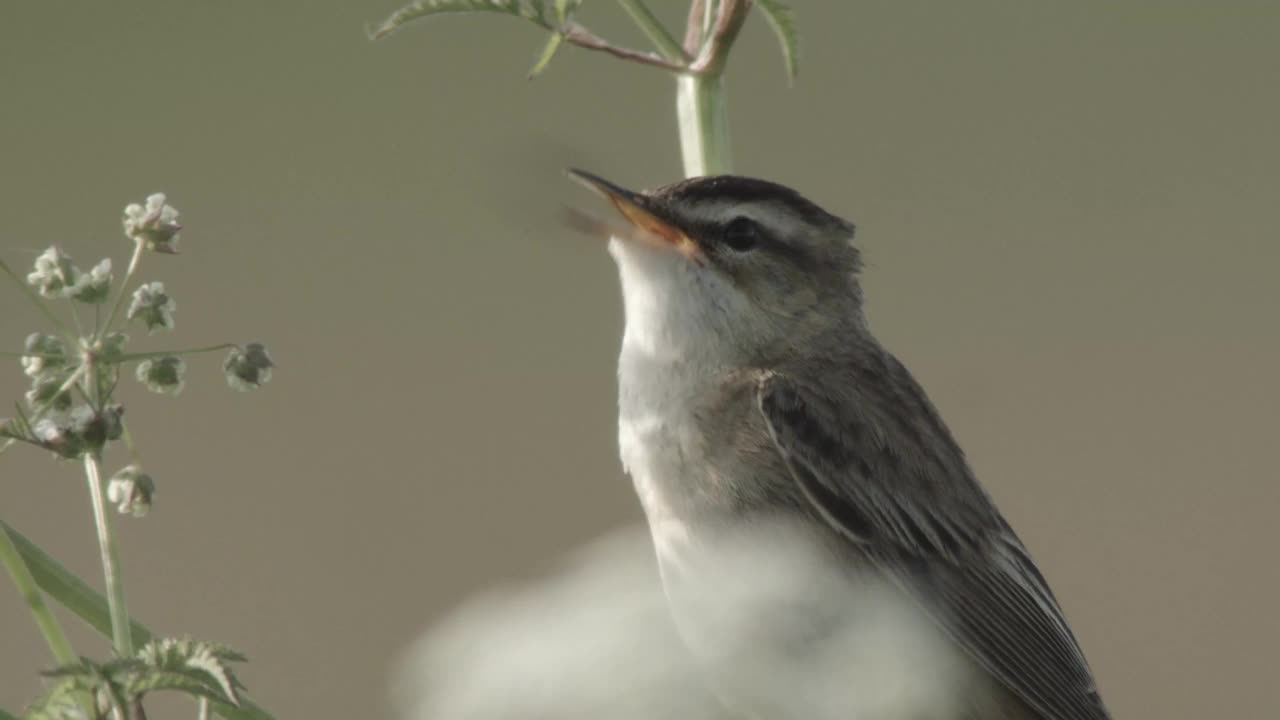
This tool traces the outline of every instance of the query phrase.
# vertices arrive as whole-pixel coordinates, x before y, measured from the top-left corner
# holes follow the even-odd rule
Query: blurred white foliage
[[[968,666],[917,609],[891,588],[862,583],[828,553],[787,533],[765,532],[719,547],[714,562],[681,568],[678,573],[699,579],[687,586],[666,567],[673,603],[670,607],[658,578],[647,532],[625,532],[603,539],[576,554],[559,575],[526,586],[493,591],[469,601],[421,637],[405,656],[392,688],[399,716],[405,720],[625,720],[743,718],[788,718],[857,720],[954,718],[957,683],[977,680],[966,675]],[[681,633],[671,620],[674,607]]]

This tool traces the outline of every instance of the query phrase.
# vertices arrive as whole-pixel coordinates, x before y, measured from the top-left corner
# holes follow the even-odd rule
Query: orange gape
[[[682,231],[625,198],[608,193],[608,198],[624,217],[638,229],[644,232],[639,234],[650,243],[668,246],[693,261],[701,265],[705,259],[699,246]]]

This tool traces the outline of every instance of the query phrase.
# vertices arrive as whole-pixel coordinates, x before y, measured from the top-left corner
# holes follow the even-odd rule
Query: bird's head
[[[650,353],[701,353],[722,356],[714,359],[731,364],[765,363],[793,353],[797,343],[824,345],[823,339],[835,340],[862,326],[859,253],[852,243],[854,224],[832,215],[790,188],[766,181],[736,176],[713,176],[690,179],[645,192],[630,191],[589,173],[572,169],[571,175],[607,198],[628,222],[627,232],[615,232],[609,244],[621,276],[627,324],[625,342]]]

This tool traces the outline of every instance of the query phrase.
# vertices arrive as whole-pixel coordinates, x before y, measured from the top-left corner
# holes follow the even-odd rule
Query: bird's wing
[[[987,512],[974,515],[973,507],[944,515],[937,511],[937,502],[920,483],[893,476],[896,463],[877,460],[912,448],[889,448],[887,434],[869,425],[871,419],[838,412],[828,399],[775,375],[760,382],[757,404],[775,444],[795,481],[816,510],[912,596],[976,662],[1047,720],[1107,720],[1107,714],[1082,653],[1052,593],[1023,546],[976,486],[974,495]],[[964,468],[960,468],[954,482],[976,483]]]

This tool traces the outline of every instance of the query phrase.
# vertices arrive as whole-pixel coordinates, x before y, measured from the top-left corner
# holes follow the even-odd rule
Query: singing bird
[[[585,171],[569,173],[605,197],[626,221],[608,242],[621,279],[626,324],[618,367],[620,455],[647,515],[663,582],[681,634],[720,679],[726,701],[756,717],[843,718],[862,720],[1103,720],[1109,718],[1084,655],[1042,573],[971,470],[960,447],[915,379],[872,335],[866,320],[854,226],[780,184],[738,176],[698,177],[646,192],[630,191]],[[780,557],[774,528],[784,528],[812,549],[805,557]],[[799,567],[821,567],[818,573],[787,574]]]

